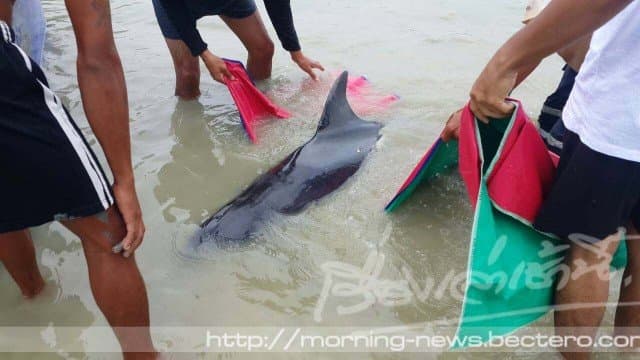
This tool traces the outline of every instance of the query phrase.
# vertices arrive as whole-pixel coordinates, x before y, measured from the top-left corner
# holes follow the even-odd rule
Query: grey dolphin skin
[[[343,72],[331,89],[316,133],[312,139],[300,147],[269,171],[258,178],[243,192],[203,223],[193,239],[195,248],[209,242],[223,247],[248,241],[259,230],[261,225],[275,214],[290,215],[300,213],[312,202],[319,199],[336,190],[348,180],[359,168],[380,137],[381,124],[360,119],[353,111],[347,100],[346,93],[348,74]]]

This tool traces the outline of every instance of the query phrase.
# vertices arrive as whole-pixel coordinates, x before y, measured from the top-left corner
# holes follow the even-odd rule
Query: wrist
[[[135,187],[135,179],[132,171],[126,174],[120,175],[114,175],[114,186],[129,187]]]
[[[291,51],[290,53],[291,59],[295,62],[299,62],[304,56],[301,50],[296,50],[298,51]]]
[[[201,53],[200,57],[204,62],[208,62],[217,58],[214,54],[207,49]]]

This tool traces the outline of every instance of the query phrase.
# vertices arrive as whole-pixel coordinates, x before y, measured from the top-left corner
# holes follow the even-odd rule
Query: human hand
[[[234,76],[231,73],[228,69],[223,59],[215,55],[208,50],[206,50],[199,56],[201,57],[213,79],[225,85],[227,80],[235,80]]]
[[[325,70],[323,66],[318,62],[311,59],[307,57],[300,51],[291,52],[291,57],[294,62],[305,72],[314,80],[318,80],[318,75],[313,71],[316,69],[323,71]]]
[[[462,108],[451,114],[445,126],[445,127],[440,136],[443,141],[447,142],[451,140],[455,140],[459,138],[461,119],[463,108]]]
[[[499,60],[499,54],[497,54],[487,65],[474,84],[470,93],[471,100],[470,105],[471,110],[477,119],[488,124],[489,118],[506,118],[513,110],[515,106],[505,100],[516,84],[518,72],[509,69],[501,64]]]
[[[116,182],[113,187],[113,191],[116,204],[126,226],[126,236],[120,243],[113,247],[113,253],[119,253],[123,252],[123,256],[129,258],[142,243],[146,229],[142,217],[142,213],[133,180],[122,183]]]

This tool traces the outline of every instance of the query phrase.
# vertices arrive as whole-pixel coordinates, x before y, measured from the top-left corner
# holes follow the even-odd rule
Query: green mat
[[[495,206],[488,194],[486,179],[495,155],[500,153],[500,143],[504,134],[509,128],[506,121],[501,123],[495,122],[491,125],[479,125],[476,130],[485,162],[482,167],[483,173],[474,216],[469,252],[466,289],[457,334],[459,340],[452,348],[463,348],[468,345],[462,339],[471,336],[486,342],[493,337],[505,335],[531,323],[546,314],[552,308],[555,285],[568,244],[552,236],[538,232],[529,224]],[[397,209],[419,186],[428,186],[429,180],[456,165],[458,161],[458,142],[444,143],[439,139],[421,161],[394,199],[387,207],[388,212]],[[626,264],[626,247],[623,241],[612,262],[612,268],[623,268]]]
[[[385,211],[390,213],[394,211],[402,205],[405,201],[409,199],[416,189],[425,183],[448,170],[455,168],[458,160],[458,143],[455,139],[445,143],[439,138],[427,152],[420,161],[406,180],[392,200],[385,206]]]
[[[509,121],[492,121],[488,126],[477,121],[476,132],[483,155],[483,173],[475,211],[470,244],[466,290],[457,335],[459,339],[470,336],[480,337],[485,342],[496,336],[506,335],[540,318],[550,310],[552,305],[557,277],[563,273],[561,266],[568,244],[552,236],[538,232],[528,223],[496,206],[489,196],[486,182],[496,156],[500,151],[500,143],[508,126]],[[626,264],[626,247],[623,241],[612,261],[612,268],[623,268]]]

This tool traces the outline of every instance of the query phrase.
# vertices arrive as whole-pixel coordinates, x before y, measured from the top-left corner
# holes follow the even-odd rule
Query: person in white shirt
[[[475,82],[471,91],[471,109],[477,118],[484,122],[505,117],[513,111],[512,105],[505,101],[524,71],[536,66],[542,59],[594,31],[591,44],[562,117],[568,130],[555,182],[534,224],[536,228],[568,240],[571,245],[564,260],[571,273],[570,281],[556,292],[555,324],[559,335],[594,336],[603,317],[609,290],[609,263],[625,231],[627,237],[628,261],[615,318],[616,334],[636,335],[640,322],[640,244],[634,237],[640,224],[640,0],[553,0],[537,18],[507,41],[496,53]],[[571,341],[562,351],[566,359],[588,358],[589,353],[579,352],[579,344]],[[595,267],[599,271],[584,271]]]

